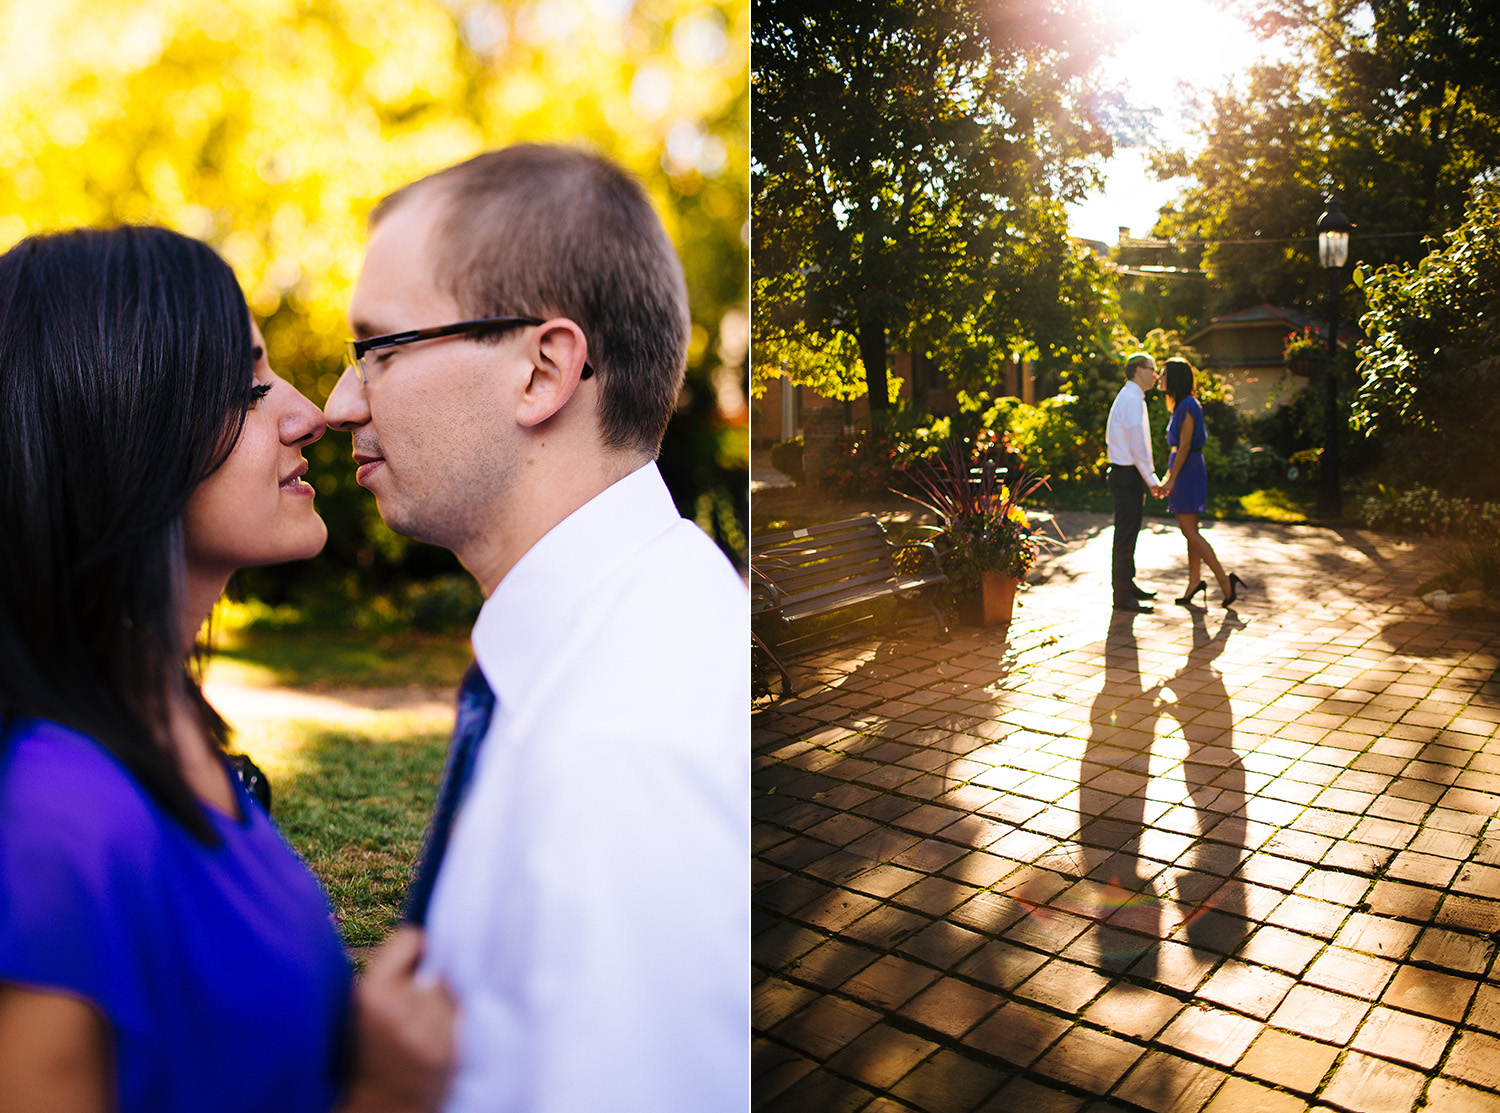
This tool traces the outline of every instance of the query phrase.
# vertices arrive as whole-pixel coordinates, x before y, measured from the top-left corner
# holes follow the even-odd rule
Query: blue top
[[[1179,444],[1181,427],[1185,415],[1191,416],[1194,422],[1192,443],[1189,450],[1201,450],[1206,442],[1206,426],[1202,409],[1196,398],[1190,395],[1178,403],[1169,421],[1166,434],[1167,445],[1175,447]]]
[[[91,739],[55,723],[22,719],[0,743],[0,981],[80,996],[95,1005],[109,1023],[120,1113],[325,1113],[335,1102],[351,974],[323,891],[268,817],[231,775],[241,820],[204,808],[222,843],[204,847],[159,806],[112,755]]]

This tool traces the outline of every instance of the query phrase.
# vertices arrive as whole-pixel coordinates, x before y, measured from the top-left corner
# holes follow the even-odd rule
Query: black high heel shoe
[[[1224,606],[1227,608],[1235,602],[1241,589],[1247,589],[1247,586],[1236,574],[1232,573],[1229,576],[1230,591],[1224,600]]]
[[[1206,581],[1200,580],[1183,596],[1175,599],[1174,603],[1181,606],[1190,606],[1194,597],[1200,592],[1204,593],[1206,607]]]

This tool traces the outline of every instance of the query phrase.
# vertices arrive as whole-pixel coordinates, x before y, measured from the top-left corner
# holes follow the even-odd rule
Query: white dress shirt
[[[497,705],[434,889],[424,970],[447,980],[459,1001],[459,1065],[444,1110],[454,1113],[743,1113],[749,1105],[749,639],[747,590],[728,561],[699,527],[680,517],[653,463],[601,493],[549,532],[514,566],[484,605],[472,635],[477,662],[497,696]]]
[[[1149,487],[1160,486],[1160,481],[1155,472],[1150,436],[1145,395],[1140,385],[1132,380],[1126,382],[1111,406],[1106,427],[1107,454],[1110,464],[1125,466],[1135,466]]]

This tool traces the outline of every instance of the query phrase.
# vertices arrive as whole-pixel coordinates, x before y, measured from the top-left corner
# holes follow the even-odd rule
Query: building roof
[[[1281,324],[1289,331],[1311,327],[1320,337],[1327,334],[1327,320],[1294,308],[1274,306],[1267,302],[1259,305],[1213,318],[1208,324],[1187,337],[1186,343],[1191,344],[1208,333],[1224,329],[1260,328],[1272,324]],[[1338,328],[1338,344],[1344,348],[1350,340],[1362,338],[1362,334],[1354,323],[1340,320]]]

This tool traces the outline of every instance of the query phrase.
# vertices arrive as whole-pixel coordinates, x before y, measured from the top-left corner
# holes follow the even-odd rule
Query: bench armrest
[[[785,596],[770,577],[751,565],[751,586],[752,614],[776,610],[784,604]]]

